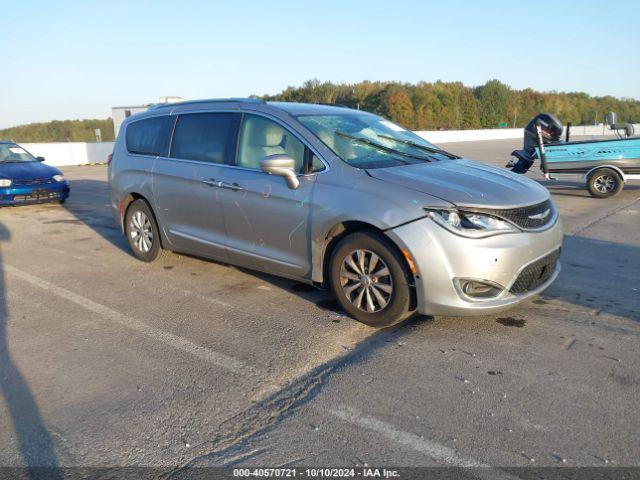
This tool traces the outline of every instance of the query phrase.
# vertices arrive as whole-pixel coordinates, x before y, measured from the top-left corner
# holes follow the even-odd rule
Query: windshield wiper
[[[461,157],[451,153],[438,148],[433,147],[429,147],[410,140],[399,139],[394,137],[382,134],[376,134],[378,137],[392,140],[399,143],[408,145],[428,152],[437,154],[441,154],[448,157],[452,159],[460,159]]]
[[[387,153],[391,153],[402,156],[422,160],[428,162],[433,161],[429,158],[424,156],[412,154],[400,151],[377,143],[372,141],[365,138],[353,136],[342,131],[336,130],[335,133],[337,135],[351,140],[357,142],[368,145],[379,150],[383,151]],[[408,161],[403,163],[408,164]]]

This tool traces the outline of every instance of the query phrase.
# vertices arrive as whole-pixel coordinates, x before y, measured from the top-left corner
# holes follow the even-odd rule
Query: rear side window
[[[233,113],[198,113],[180,115],[177,122],[172,139],[170,157],[175,158],[193,160],[211,163],[224,164],[231,164],[233,160],[233,154],[235,150],[235,139],[240,115]]]
[[[169,116],[161,116],[140,120],[132,123],[127,126],[126,133],[126,146],[129,153],[136,154],[154,156],[166,156],[167,152],[170,134],[173,118]]]

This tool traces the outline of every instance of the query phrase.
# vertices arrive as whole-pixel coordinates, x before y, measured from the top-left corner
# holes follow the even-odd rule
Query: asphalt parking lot
[[[630,185],[617,197],[605,200],[591,198],[581,185],[545,182],[559,208],[566,233],[560,277],[544,294],[500,315],[474,318],[417,318],[393,330],[378,331],[359,324],[339,311],[329,294],[290,281],[177,254],[150,265],[134,260],[108,209],[106,166],[63,167],[71,183],[72,195],[66,204],[0,209],[0,465],[109,466],[150,466],[175,467],[211,465],[326,466],[378,465],[413,466],[486,465],[501,468],[528,466],[640,466],[640,185]],[[443,145],[450,151],[500,165],[519,140]]]

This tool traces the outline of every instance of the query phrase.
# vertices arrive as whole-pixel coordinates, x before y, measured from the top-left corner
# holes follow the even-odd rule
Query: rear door
[[[187,252],[191,252],[216,259],[226,260],[225,243],[226,239],[219,185],[224,181],[225,165],[232,164],[240,115],[236,113],[223,112],[179,113],[174,129],[168,157],[157,159],[154,169],[154,192],[163,228],[174,249]]]

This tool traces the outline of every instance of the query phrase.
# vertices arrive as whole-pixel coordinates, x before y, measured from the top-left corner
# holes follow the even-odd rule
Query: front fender
[[[364,173],[350,177],[351,183],[333,182],[329,175],[319,175],[316,196],[313,200],[311,250],[311,281],[321,283],[324,279],[325,254],[330,240],[344,230],[344,225],[353,222],[366,225],[381,231],[385,231],[422,218],[426,215],[423,207],[428,206],[452,207],[450,203],[422,193],[400,187],[372,178]]]

